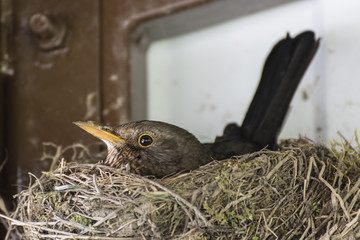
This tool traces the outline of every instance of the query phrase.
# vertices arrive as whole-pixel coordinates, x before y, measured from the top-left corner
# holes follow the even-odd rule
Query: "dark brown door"
[[[58,1],[50,0],[14,0],[13,4],[14,16],[14,61],[15,73],[12,78],[5,79],[5,113],[3,117],[5,124],[5,147],[8,157],[8,163],[4,172],[6,181],[2,182],[1,188],[3,192],[14,193],[14,185],[27,184],[28,172],[38,174],[49,167],[50,161],[41,161],[43,143],[50,142],[61,146],[65,146],[84,138],[78,133],[74,134],[74,128],[70,122],[80,119],[99,119],[99,79],[100,75],[99,66],[99,2],[92,0],[64,0]]]

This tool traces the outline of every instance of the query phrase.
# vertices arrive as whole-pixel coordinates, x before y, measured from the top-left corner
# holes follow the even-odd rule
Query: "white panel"
[[[339,131],[348,138],[352,136],[355,128],[360,127],[360,16],[359,12],[360,6],[360,1],[354,0],[339,1],[333,0],[321,0],[322,8],[324,40],[324,70],[321,74],[326,82],[326,89],[324,89],[326,96],[326,103],[325,105],[327,118],[326,127],[327,136],[331,138],[337,135],[337,131]]]

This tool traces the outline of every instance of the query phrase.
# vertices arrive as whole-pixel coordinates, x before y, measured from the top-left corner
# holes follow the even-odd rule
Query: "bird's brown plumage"
[[[108,155],[104,163],[114,167],[119,167],[126,164],[130,167],[130,171],[142,175],[152,175],[160,177],[183,170],[191,170],[203,165],[212,160],[208,149],[198,141],[196,137],[187,131],[179,127],[167,123],[155,121],[147,121],[130,122],[116,127],[112,127],[92,121],[78,121],[73,123],[77,125],[105,142],[108,148]]]

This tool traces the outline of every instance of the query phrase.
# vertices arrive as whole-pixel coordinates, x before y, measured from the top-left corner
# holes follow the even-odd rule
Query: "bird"
[[[319,46],[320,38],[316,39],[313,31],[304,31],[293,38],[288,34],[273,47],[266,59],[259,84],[241,126],[236,123],[231,123],[226,126],[222,136],[218,136],[213,143],[201,143],[193,134],[182,128],[165,122],[146,120],[129,122],[115,127],[89,120],[72,122],[77,126],[103,141],[107,146],[108,152],[104,164],[117,168],[127,166],[132,173],[148,176],[149,175],[160,178],[179,172],[193,170],[214,160],[221,160],[257,151],[265,148],[272,149],[276,148],[277,139],[283,124],[292,98],[301,79],[312,60]]]
[[[108,153],[104,163],[105,164],[115,168],[128,165],[131,172],[141,175],[151,175],[157,177],[162,177],[176,172],[192,170],[211,161],[210,150],[202,144],[199,141],[193,134],[184,129],[168,123],[157,121],[142,120],[128,123],[113,127],[93,121],[76,121],[74,124],[100,139],[107,145]]]

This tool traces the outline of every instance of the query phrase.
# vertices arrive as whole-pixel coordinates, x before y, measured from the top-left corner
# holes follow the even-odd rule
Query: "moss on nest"
[[[135,175],[124,171],[97,164],[61,163],[54,171],[46,172],[38,179],[26,190],[17,195],[19,202],[17,209],[8,219],[11,224],[8,236],[20,236],[27,239],[44,239],[52,237],[58,239],[124,239],[128,238],[205,239],[352,239],[359,238],[360,195],[360,158],[358,141],[355,137],[356,147],[352,148],[348,142],[331,142],[329,146],[319,145],[306,139],[286,140],[281,143],[278,151],[262,151],[222,161],[215,161],[192,172],[178,174],[161,179],[153,179]]]

